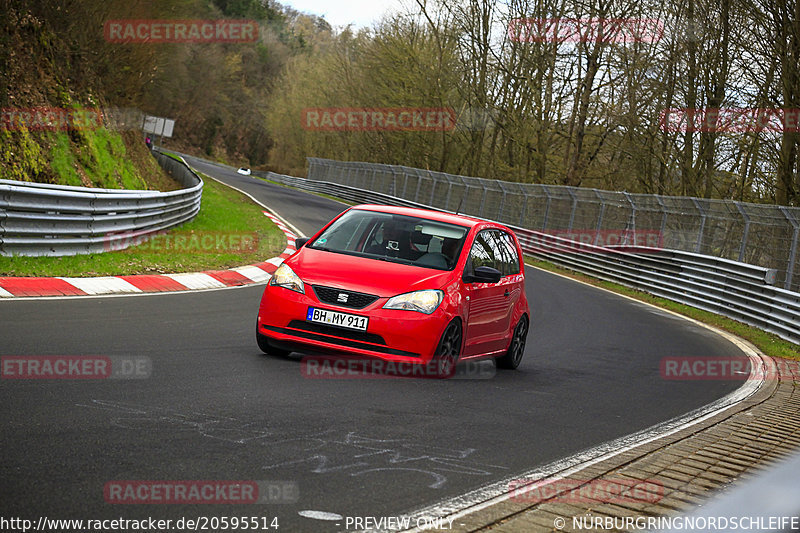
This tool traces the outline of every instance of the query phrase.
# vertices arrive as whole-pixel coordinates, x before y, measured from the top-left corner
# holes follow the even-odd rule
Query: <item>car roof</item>
[[[487,221],[467,216],[426,209],[390,206],[386,205],[367,204],[355,205],[352,209],[368,210],[385,213],[420,217],[436,221],[449,223],[471,227],[483,223],[489,223]]]

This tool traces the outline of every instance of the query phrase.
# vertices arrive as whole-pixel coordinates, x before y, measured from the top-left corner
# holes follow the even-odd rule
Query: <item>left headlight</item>
[[[279,266],[269,281],[269,285],[282,287],[304,294],[304,283],[294,272],[291,268],[284,263]]]
[[[423,290],[403,294],[390,298],[383,307],[385,309],[407,310],[430,314],[436,310],[443,300],[443,291],[439,290]]]

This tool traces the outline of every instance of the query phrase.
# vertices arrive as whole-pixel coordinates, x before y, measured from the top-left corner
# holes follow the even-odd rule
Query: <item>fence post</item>
[[[695,253],[700,253],[700,249],[701,250],[704,231],[707,216],[704,209],[699,202],[697,198],[692,197],[691,199],[697,209],[701,215],[701,222],[699,230],[695,247]]]
[[[660,247],[664,247],[664,241],[668,212],[666,206],[661,199],[660,195],[654,195],[657,201],[662,209],[662,219],[661,223],[659,239]]]
[[[445,176],[448,182],[448,187],[446,195],[444,210],[449,210],[450,208],[450,203],[452,188],[453,184],[449,174],[445,174]]]
[[[750,218],[747,214],[744,209],[739,202],[734,202],[739,212],[743,218],[745,222],[741,246],[739,251],[738,260],[739,262],[743,262],[746,245],[748,239],[750,224]]]
[[[483,218],[483,213],[485,204],[486,194],[487,189],[483,179],[478,182],[480,182],[482,189],[482,195],[478,216],[479,218]]]
[[[576,212],[577,208],[577,201],[578,203],[577,197],[572,190],[571,187],[566,187],[567,192],[569,193],[572,198],[572,205],[568,230],[572,232]]]
[[[542,225],[542,231],[545,231],[547,227],[547,223],[551,202],[551,196],[547,185],[541,184],[542,187],[547,197],[546,202],[545,210]]]
[[[594,247],[598,245],[604,214],[606,204],[605,203],[604,199],[597,189],[592,189],[600,201],[601,204],[597,222],[595,237],[593,243]]]
[[[793,234],[786,274],[784,285],[785,290],[791,290],[791,286],[795,264],[798,245],[798,237],[800,234],[800,224],[786,207],[780,207],[781,211],[793,227]]]
[[[417,176],[417,184],[415,192],[414,201],[415,203],[419,203],[419,196],[422,179],[418,169],[414,169],[415,173]]]
[[[461,198],[459,202],[459,206],[456,212],[458,214],[462,214],[463,210],[463,206],[469,192],[470,187],[461,175],[456,176],[459,178],[464,186],[464,191]]]
[[[496,220],[503,223],[502,214],[505,206],[507,191],[502,181],[496,180],[501,189],[503,193],[497,215]]]
[[[434,205],[435,191],[437,182],[434,178],[432,171],[428,168],[428,174],[430,175],[432,184],[431,187],[431,192],[429,205],[432,207],[439,207]]]
[[[636,212],[637,208],[631,196],[627,191],[623,191],[623,194],[631,205],[631,215],[628,222],[625,233],[623,244],[628,244],[629,228],[633,236],[633,245],[636,246]]]

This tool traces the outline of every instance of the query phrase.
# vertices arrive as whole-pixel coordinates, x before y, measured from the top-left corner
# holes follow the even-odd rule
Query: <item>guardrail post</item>
[[[786,207],[780,207],[781,211],[793,227],[793,231],[792,244],[790,250],[784,285],[785,290],[791,290],[791,286],[795,264],[798,245],[798,238],[800,235],[800,224]]]
[[[707,216],[704,209],[699,202],[697,198],[691,197],[692,200],[701,215],[701,222],[695,247],[695,253],[700,253],[703,237],[706,220]]]
[[[743,262],[744,255],[748,238],[750,225],[750,218],[745,211],[739,202],[734,202],[739,212],[743,218],[745,222],[743,233],[742,241],[738,257],[738,261]]]

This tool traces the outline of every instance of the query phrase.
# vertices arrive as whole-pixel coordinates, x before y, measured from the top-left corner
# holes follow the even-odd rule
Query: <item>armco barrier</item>
[[[203,181],[183,163],[154,151],[158,163],[185,188],[167,192],[136,190],[101,189],[0,180],[0,255],[45,256],[59,256],[94,253],[125,248],[138,237],[164,230],[191,220],[200,210]]]
[[[575,241],[545,232],[536,231],[509,225],[516,233],[526,254],[590,276],[620,284],[735,319],[773,333],[791,342],[800,343],[800,293],[775,287],[775,270],[717,257],[682,251],[628,246],[602,247]],[[376,203],[390,205],[441,209],[437,206],[421,204],[389,195],[331,182],[287,176],[274,173],[254,172],[259,176],[275,182],[311,192],[331,195],[355,203]]]

